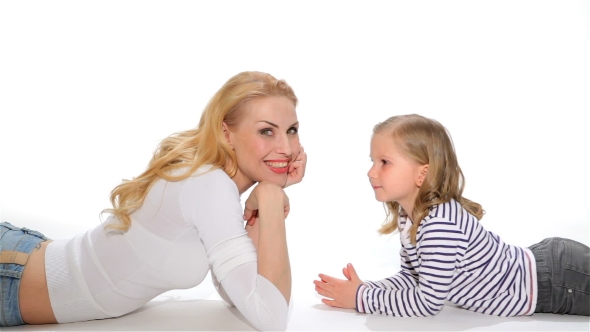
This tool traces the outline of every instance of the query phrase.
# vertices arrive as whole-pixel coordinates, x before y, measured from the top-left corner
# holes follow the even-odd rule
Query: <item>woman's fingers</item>
[[[250,220],[254,214],[258,209],[258,203],[256,195],[254,191],[250,193],[250,195],[245,202],[244,207],[244,214],[243,216],[244,220]]]
[[[297,156],[290,165],[286,182],[283,186],[283,189],[291,185],[301,182],[303,177],[304,177],[307,159],[307,156],[302,146],[300,146],[300,150]]]
[[[252,226],[254,225],[256,220],[258,216],[258,210],[254,210],[252,213],[250,218],[249,219],[245,219],[247,220],[246,224]]]
[[[250,221],[253,217],[255,215],[254,213],[258,211],[256,210],[254,210],[247,207],[245,207],[243,217],[244,220]]]

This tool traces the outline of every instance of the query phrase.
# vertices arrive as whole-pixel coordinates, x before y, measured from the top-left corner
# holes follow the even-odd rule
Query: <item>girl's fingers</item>
[[[323,302],[331,307],[335,307],[336,305],[334,300],[324,299],[322,299],[322,303]]]
[[[330,292],[324,289],[316,284],[316,285],[315,289],[317,293],[325,297],[332,298],[333,298],[333,294]]]
[[[356,271],[351,263],[347,264],[347,265],[349,276],[352,277],[348,280],[356,279],[354,280],[360,280],[360,279],[357,274]]]
[[[335,300],[325,299],[321,299],[322,302],[327,305],[333,307],[340,307]]]
[[[328,292],[333,293],[334,287],[334,285],[321,281],[314,280],[314,284],[318,287]]]
[[[345,277],[346,277],[350,282],[351,278],[348,272],[347,267],[344,267],[346,268],[342,268],[344,269],[342,270]]]
[[[328,283],[335,284],[341,281],[343,280],[341,279],[335,278],[327,275],[321,274],[319,274],[320,279]]]

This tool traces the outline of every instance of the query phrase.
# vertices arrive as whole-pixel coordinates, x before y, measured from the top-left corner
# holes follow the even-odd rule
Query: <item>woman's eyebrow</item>
[[[271,122],[264,120],[259,121],[257,122],[263,122],[268,124],[276,128],[279,128],[279,126]],[[291,127],[295,126],[299,124],[299,122],[296,122],[289,127]]]
[[[278,128],[278,125],[275,124],[271,122],[264,120],[259,121],[257,122],[264,122],[276,128]]]

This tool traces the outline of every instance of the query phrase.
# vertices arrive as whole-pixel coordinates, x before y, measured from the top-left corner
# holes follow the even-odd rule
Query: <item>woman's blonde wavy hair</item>
[[[238,125],[243,117],[242,105],[248,101],[264,97],[281,96],[289,98],[296,107],[298,100],[292,88],[283,80],[279,80],[269,74],[261,72],[250,71],[240,73],[229,79],[211,99],[202,113],[198,127],[173,134],[161,141],[146,169],[141,175],[130,180],[125,180],[111,191],[110,201],[113,207],[102,212],[110,213],[118,219],[119,223],[106,225],[107,227],[127,232],[131,225],[130,215],[142,205],[151,186],[159,179],[170,181],[178,181],[187,178],[202,165],[213,165],[212,169],[221,168],[232,178],[238,170],[236,155],[225,139],[222,128],[223,121],[230,127]],[[179,175],[171,175],[174,170],[188,167],[187,171]]]
[[[377,134],[390,133],[393,143],[408,157],[421,165],[429,165],[424,181],[420,188],[415,202],[413,211],[404,211],[398,202],[385,202],[387,215],[385,221],[379,230],[379,234],[390,234],[398,229],[398,220],[401,213],[409,215],[414,222],[409,231],[411,242],[416,245],[417,232],[421,221],[429,214],[430,207],[455,199],[471,214],[480,220],[485,212],[479,204],[462,197],[465,182],[463,174],[458,163],[454,147],[450,135],[444,126],[435,120],[414,114],[391,117],[375,126],[372,133]]]

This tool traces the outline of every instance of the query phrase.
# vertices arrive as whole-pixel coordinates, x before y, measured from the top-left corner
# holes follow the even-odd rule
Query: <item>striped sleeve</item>
[[[418,275],[414,268],[406,251],[403,245],[400,250],[400,257],[401,269],[398,273],[391,277],[377,281],[365,281],[366,287],[370,288],[391,289],[403,289],[412,288],[417,286],[418,279]]]
[[[419,270],[418,285],[412,288],[400,289],[392,289],[370,288],[365,285],[358,286],[356,298],[356,310],[362,313],[381,314],[404,317],[425,316],[436,315],[442,308],[449,293],[452,280],[456,268],[455,263],[458,257],[464,253],[467,241],[464,235],[454,223],[446,221],[429,220],[423,227],[417,240],[419,247],[416,254],[408,253],[409,260],[416,259],[415,268]]]

